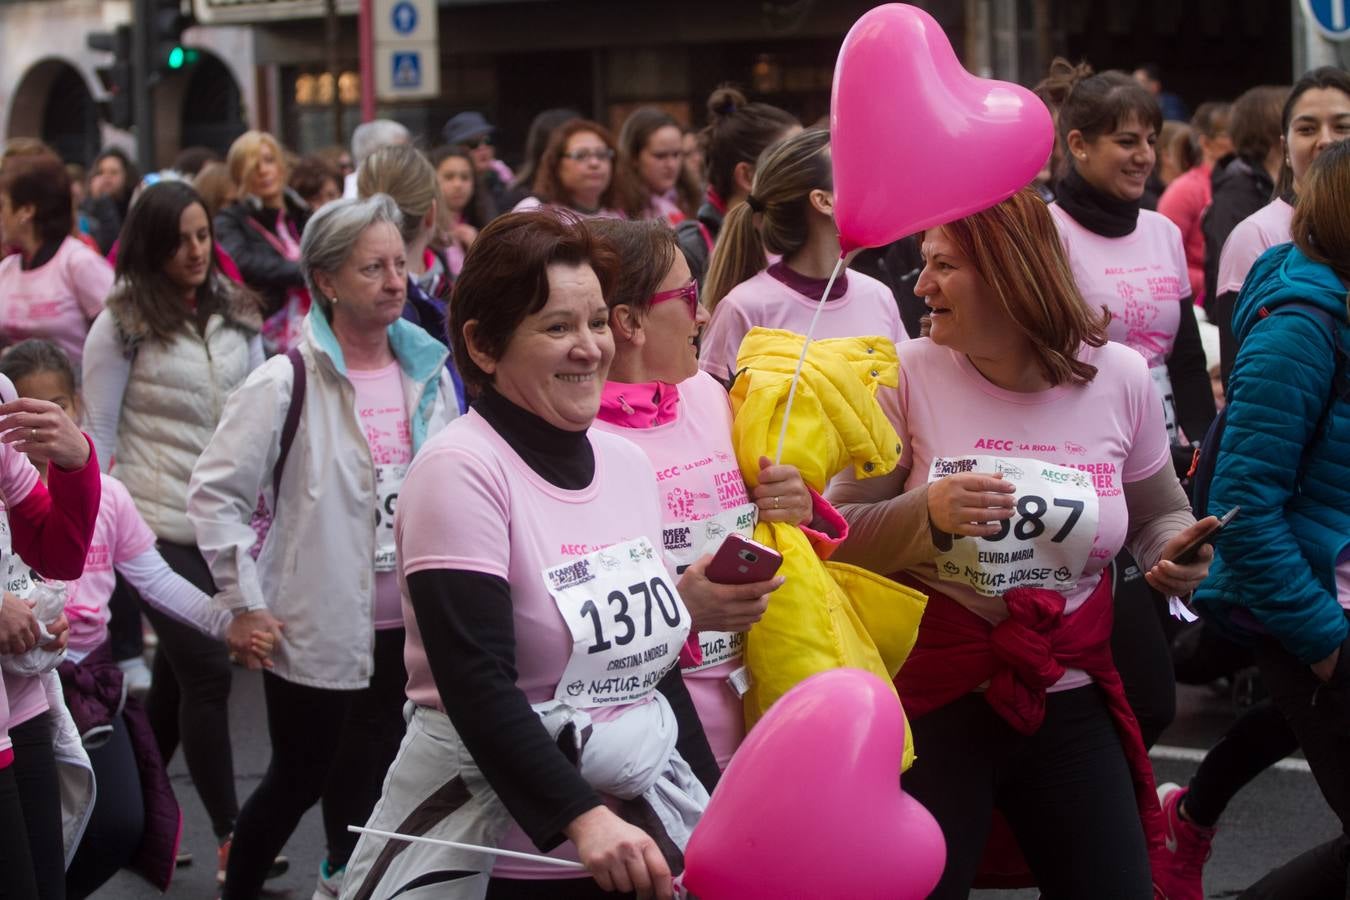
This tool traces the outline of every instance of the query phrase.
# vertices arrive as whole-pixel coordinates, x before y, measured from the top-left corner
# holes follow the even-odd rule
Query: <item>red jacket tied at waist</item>
[[[1149,759],[1109,648],[1113,611],[1110,579],[1103,576],[1089,597],[1072,615],[1064,615],[1065,597],[1056,591],[1021,587],[1003,594],[1010,616],[996,626],[933,588],[901,575],[898,579],[930,594],[915,647],[894,682],[908,714],[916,719],[987,684],[984,700],[1018,732],[1027,736],[1039,730],[1045,715],[1046,691],[1070,669],[1085,670],[1102,692],[1118,732],[1131,773],[1143,829],[1151,850],[1163,843],[1163,822]],[[921,759],[924,750],[921,744],[915,748]],[[986,850],[985,863],[991,863],[991,853]]]

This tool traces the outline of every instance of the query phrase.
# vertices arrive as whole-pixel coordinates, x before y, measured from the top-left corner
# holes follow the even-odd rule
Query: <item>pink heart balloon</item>
[[[1031,91],[1014,84],[975,77],[962,68],[944,31],[928,13],[907,4],[888,4],[868,11],[848,32],[838,57],[832,93],[831,128],[836,221],[844,251],[883,244],[991,207],[1029,183],[1047,160],[1054,142],[1054,127],[1047,107]]]
[[[731,761],[686,848],[683,886],[701,900],[753,900],[757,898],[849,898],[853,900],[922,900],[935,886],[945,865],[945,843],[939,826],[923,805],[901,792],[898,777],[905,727],[894,690],[874,675],[854,668],[817,673],[785,693],[752,730]]]

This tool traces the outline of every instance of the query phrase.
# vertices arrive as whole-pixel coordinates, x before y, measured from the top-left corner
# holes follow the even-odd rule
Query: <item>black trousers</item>
[[[37,889],[34,896],[43,900],[62,900],[65,896],[65,867],[59,783],[53,747],[53,731],[49,712],[45,712],[9,730],[15,756],[13,768],[21,802]]]
[[[7,900],[28,900],[39,895],[28,838],[27,827],[13,764],[0,770],[0,898]]]
[[[943,831],[947,844],[947,866],[932,898],[955,900],[968,897],[984,849],[995,807],[1005,815],[1046,900],[1152,900],[1152,884],[1147,850],[1126,758],[1105,702],[1095,685],[1047,694],[1045,719],[1038,733],[1023,737],[994,712],[981,693],[974,693],[911,721],[917,757],[902,786],[934,814]]]
[[[485,900],[624,900],[637,897],[635,893],[612,893],[603,891],[591,877],[582,878],[547,880],[514,880],[494,878],[490,880]]]
[[[146,702],[147,712],[161,754],[167,767],[181,741],[190,776],[211,821],[216,840],[222,840],[232,832],[239,812],[234,773],[228,707],[232,674],[226,646],[142,602],[142,609],[160,637],[155,657],[152,686]],[[216,592],[207,564],[196,547],[160,541],[158,547],[169,567],[210,596]]]
[[[88,751],[97,782],[96,802],[84,834],[66,875],[67,895],[72,898],[87,898],[131,861],[142,841],[145,824],[145,811],[138,766],[123,717],[119,715],[113,721],[113,732],[106,742]]]
[[[1350,864],[1350,747],[1350,637],[1341,647],[1339,662],[1330,681],[1323,683],[1308,667],[1271,639],[1257,649],[1256,658],[1274,704],[1284,715],[1305,754],[1323,796],[1342,823],[1342,834],[1273,871],[1242,894],[1244,900],[1314,900],[1318,898],[1346,898],[1350,882],[1346,871]]]
[[[407,677],[403,662],[404,629],[378,630],[375,635],[374,672],[368,688],[352,691],[325,690],[292,683],[265,671],[263,679],[272,754],[267,773],[240,813],[228,864],[225,898],[253,898],[258,896],[270,865],[307,811],[322,799],[329,865],[335,868],[347,864],[358,837],[346,829],[350,825],[364,825],[379,798],[386,773],[396,754],[406,728],[402,715]]]

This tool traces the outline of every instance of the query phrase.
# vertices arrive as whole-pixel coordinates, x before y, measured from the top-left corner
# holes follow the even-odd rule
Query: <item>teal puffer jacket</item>
[[[1218,539],[1211,575],[1196,594],[1196,605],[1219,626],[1235,636],[1265,630],[1305,664],[1323,660],[1345,640],[1348,625],[1336,595],[1335,572],[1337,560],[1350,544],[1350,405],[1343,393],[1334,400],[1319,431],[1328,398],[1342,387],[1336,382],[1336,353],[1323,323],[1314,315],[1293,310],[1267,315],[1285,303],[1314,305],[1332,315],[1340,348],[1350,347],[1350,324],[1347,320],[1347,287],[1330,268],[1306,258],[1292,243],[1268,249],[1252,268],[1234,310],[1234,332],[1241,344],[1229,385],[1229,410],[1211,489],[1208,513],[1219,514],[1238,504],[1243,510]]]

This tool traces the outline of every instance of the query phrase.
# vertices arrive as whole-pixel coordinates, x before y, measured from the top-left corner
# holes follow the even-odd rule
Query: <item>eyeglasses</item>
[[[595,149],[587,148],[562,154],[562,157],[579,163],[583,163],[595,160],[603,162],[607,162],[613,159],[615,154],[613,150],[608,148],[603,148]]]
[[[494,138],[490,135],[486,135],[461,142],[461,145],[468,150],[475,150],[482,146],[494,146]]]
[[[687,303],[691,318],[696,319],[699,306],[699,290],[697,281],[693,279],[680,288],[659,292],[651,296],[648,304],[653,307],[662,302],[675,299],[683,299]]]

